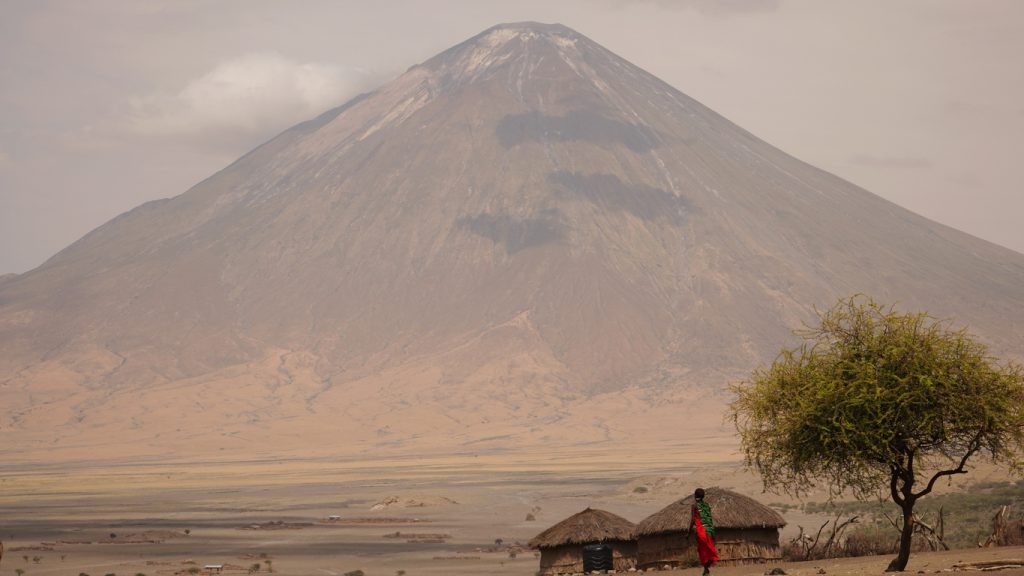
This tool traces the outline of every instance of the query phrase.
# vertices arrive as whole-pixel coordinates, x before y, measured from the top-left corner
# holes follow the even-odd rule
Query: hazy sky
[[[764,0],[565,0],[187,1],[0,0],[0,273],[27,271],[103,222],[147,200],[177,195],[276,133],[396,76],[408,67],[499,22],[531,20],[566,24],[657,76],[783,150],[928,217],[1024,253],[1024,1]]]

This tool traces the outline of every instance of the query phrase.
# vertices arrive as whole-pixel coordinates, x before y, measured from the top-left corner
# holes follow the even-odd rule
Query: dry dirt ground
[[[548,526],[588,506],[606,509],[636,522],[701,485],[720,485],[759,495],[758,480],[734,464],[712,463],[668,466],[637,456],[630,468],[563,456],[520,460],[504,455],[347,462],[327,461],[284,461],[142,465],[133,463],[53,468],[0,467],[0,536],[6,548],[0,576],[23,570],[25,575],[185,575],[208,564],[223,564],[225,574],[245,574],[257,563],[262,574],[338,576],[359,569],[369,576],[409,575],[533,575],[539,564],[532,551],[520,546]],[[1024,561],[1024,549],[1004,548],[914,555],[910,572],[953,570],[958,563]],[[788,574],[881,574],[889,558],[867,558],[783,565]],[[715,569],[720,575],[763,574],[764,565]],[[791,530],[814,519],[787,513]],[[765,502],[780,501],[776,496],[758,496]],[[1000,573],[1024,575],[1018,567]]]

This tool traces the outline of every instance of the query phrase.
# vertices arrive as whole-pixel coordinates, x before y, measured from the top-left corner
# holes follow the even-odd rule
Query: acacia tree
[[[784,349],[772,366],[755,370],[749,380],[732,387],[736,397],[730,407],[747,465],[759,471],[767,490],[800,496],[820,483],[828,487],[831,498],[848,492],[860,500],[887,492],[903,512],[899,554],[889,565],[888,571],[903,571],[908,563],[914,527],[913,509],[918,499],[930,493],[940,479],[966,473],[968,460],[977,456],[1021,470],[1024,447],[1024,373],[1018,365],[993,359],[986,347],[962,330],[956,330],[924,313],[899,313],[861,295],[839,301],[832,309],[818,313],[818,324],[797,332],[805,342],[795,349]]]

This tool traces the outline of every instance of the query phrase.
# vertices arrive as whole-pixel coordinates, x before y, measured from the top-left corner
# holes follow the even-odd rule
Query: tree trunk
[[[890,562],[886,570],[887,572],[904,571],[909,561],[911,549],[914,528],[913,507],[913,501],[904,503],[903,508],[903,524],[901,532],[900,545],[898,556]]]

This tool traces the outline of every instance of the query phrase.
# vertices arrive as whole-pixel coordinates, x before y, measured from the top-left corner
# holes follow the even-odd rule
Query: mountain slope
[[[613,441],[617,445],[664,443],[717,422],[723,384],[771,358],[812,310],[857,291],[968,324],[1000,352],[1019,351],[1024,340],[1024,256],[936,224],[784,154],[652,76],[564,26],[526,23],[497,26],[422,63],[381,88],[287,131],[180,196],[146,204],[101,226],[35,270],[0,284],[0,423],[20,440],[16,454],[69,454],[84,447],[112,454],[203,454],[226,448],[260,453],[492,448]],[[314,441],[344,436],[343,447]]]

